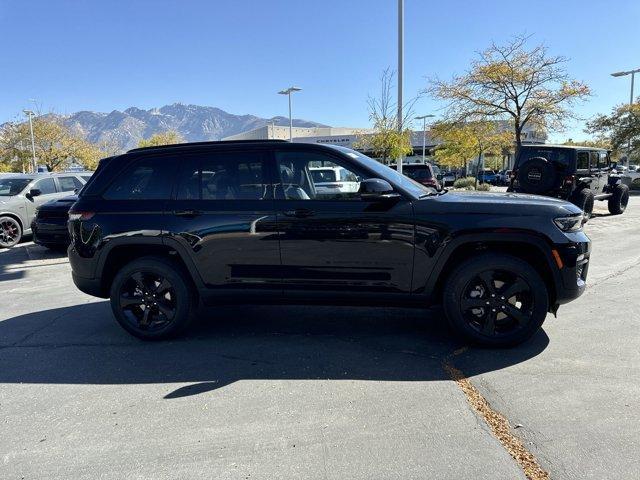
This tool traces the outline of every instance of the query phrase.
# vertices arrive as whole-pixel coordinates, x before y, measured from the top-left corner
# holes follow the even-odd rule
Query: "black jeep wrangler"
[[[514,345],[534,335],[550,312],[584,292],[590,253],[590,239],[582,232],[583,215],[579,208],[563,200],[504,193],[449,193],[426,187],[358,152],[342,147],[272,141],[210,142],[138,149],[104,160],[69,212],[69,229],[72,241],[68,252],[75,284],[85,293],[109,299],[117,322],[131,334],[147,340],[173,337],[189,326],[202,305],[269,303],[385,305],[423,307],[440,302],[453,329],[476,343],[497,346]],[[330,191],[312,173],[318,167],[343,168],[358,184],[356,189],[338,186]]]
[[[608,150],[574,146],[532,145],[520,147],[515,163],[508,191],[549,196],[568,200],[583,210],[586,218],[591,216],[595,200],[608,200],[608,209],[611,214],[620,214],[625,211],[629,198],[629,190],[615,170],[615,164],[610,161],[610,154]]]

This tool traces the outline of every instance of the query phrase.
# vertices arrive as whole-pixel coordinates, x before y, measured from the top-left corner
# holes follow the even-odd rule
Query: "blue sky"
[[[286,99],[275,92],[293,83],[304,89],[294,99],[294,116],[338,126],[368,127],[367,94],[377,92],[381,71],[396,66],[396,0],[289,0],[129,1],[0,0],[0,39],[3,44],[0,74],[0,122],[13,119],[35,99],[43,110],[67,113],[82,110],[109,111],[133,106],[149,108],[177,102],[216,106],[235,114],[249,113],[267,117],[287,114]],[[569,57],[568,73],[592,86],[594,96],[577,110],[585,118],[628,100],[629,80],[609,77],[612,71],[640,67],[640,1],[567,0],[518,2],[497,0],[473,1],[451,0],[445,1],[405,0],[405,90],[410,96],[426,86],[428,76],[448,77],[464,71],[473,55],[493,41],[501,42],[517,33],[533,34],[532,43],[546,43],[551,53]],[[437,113],[438,103],[425,97],[416,106],[416,113]],[[553,135],[557,139],[585,137],[580,124],[573,124],[567,133]]]

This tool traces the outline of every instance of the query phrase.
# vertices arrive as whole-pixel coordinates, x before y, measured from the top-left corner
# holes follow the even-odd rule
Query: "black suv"
[[[452,328],[475,342],[497,346],[514,345],[530,337],[542,324],[548,312],[556,313],[558,306],[576,298],[584,291],[591,243],[582,230],[582,211],[566,201],[504,193],[438,193],[355,151],[342,147],[272,141],[209,142],[137,149],[120,156],[104,159],[70,211],[69,228],[72,241],[68,251],[75,284],[84,292],[110,300],[115,317],[123,328],[142,339],[160,339],[176,335],[191,324],[197,307],[234,303],[278,303],[425,306],[441,302]],[[357,182],[357,190],[341,189],[332,195],[318,195],[310,170],[321,167],[344,168]]]
[[[591,216],[595,200],[608,200],[609,213],[618,214],[625,212],[629,199],[629,188],[621,183],[621,179],[615,169],[615,163],[611,162],[608,150],[573,146],[532,145],[521,147],[516,158],[508,191],[537,194],[569,200],[582,209],[587,219]]]

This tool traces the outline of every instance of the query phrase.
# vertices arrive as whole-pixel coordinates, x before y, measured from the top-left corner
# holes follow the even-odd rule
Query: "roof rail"
[[[242,144],[265,143],[289,143],[285,140],[277,139],[265,139],[263,140],[229,140],[213,141],[191,142],[156,146],[140,147],[128,150],[128,152],[126,153],[151,150],[160,150],[170,148],[177,148],[191,146],[203,146],[227,144]]]

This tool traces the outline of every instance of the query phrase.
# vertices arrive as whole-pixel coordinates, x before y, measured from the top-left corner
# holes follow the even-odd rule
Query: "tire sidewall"
[[[175,337],[187,328],[191,322],[194,302],[194,295],[190,292],[189,283],[181,269],[171,261],[152,257],[135,260],[124,266],[114,277],[110,290],[110,302],[112,310],[117,322],[129,333],[143,340],[160,340]],[[154,331],[148,331],[135,328],[120,309],[118,300],[121,288],[131,275],[137,272],[142,272],[154,274],[164,277],[172,284],[176,297],[176,316],[172,322],[160,330]]]
[[[628,203],[629,197],[629,188],[625,185],[619,184],[614,187],[613,195],[609,200],[609,205],[608,205],[610,213],[615,215],[624,213],[626,209]],[[622,203],[624,199],[626,202]]]
[[[546,317],[549,305],[548,290],[543,280],[533,267],[526,262],[513,256],[498,254],[485,254],[464,263],[455,268],[446,281],[443,299],[444,309],[449,323],[453,330],[475,344],[492,347],[510,347],[521,343],[531,337],[542,325]],[[533,297],[533,310],[530,323],[523,329],[508,335],[497,337],[486,336],[469,326],[462,314],[459,307],[461,298],[465,288],[470,279],[481,272],[488,270],[503,270],[511,272],[523,278],[530,286]]]
[[[11,248],[18,244],[19,244],[22,239],[23,234],[23,230],[21,226],[19,221],[18,221],[14,218],[10,216],[1,216],[0,219],[0,223],[4,222],[2,221],[10,220],[14,222],[18,229],[18,236],[15,242],[10,245],[0,245],[0,248]]]

